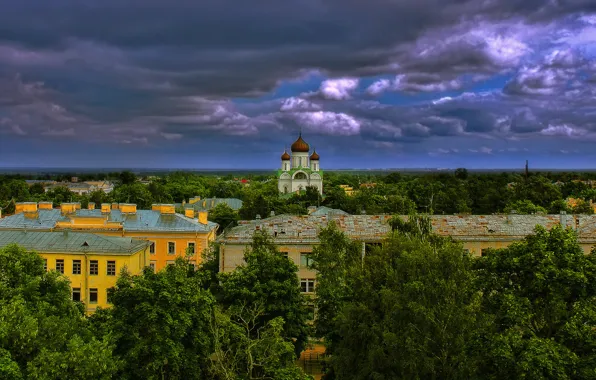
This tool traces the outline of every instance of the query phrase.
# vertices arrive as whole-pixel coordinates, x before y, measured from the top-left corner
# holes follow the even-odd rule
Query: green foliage
[[[220,228],[219,231],[220,233],[224,231],[224,229],[229,228],[236,226],[239,219],[238,213],[231,208],[228,204],[224,203],[220,203],[211,210],[208,215],[208,220],[219,224]]]
[[[283,318],[279,317],[269,320],[262,326],[260,321],[265,313],[265,306],[261,303],[244,303],[240,308],[230,309],[231,315],[222,312],[216,307],[211,330],[214,337],[214,352],[211,356],[211,374],[214,379],[247,380],[259,379],[304,380],[310,379],[294,364],[294,345],[283,338],[284,324]]]
[[[547,210],[544,207],[535,205],[531,201],[527,200],[517,200],[517,201],[510,203],[505,207],[504,212],[509,213],[514,211],[518,214],[546,214]]]
[[[147,186],[140,183],[136,183],[132,184],[126,184],[115,188],[113,192],[113,198],[115,202],[122,203],[132,203],[136,204],[139,209],[150,209],[153,202],[152,193],[148,190]]]
[[[541,227],[537,227],[534,235],[529,236],[522,242],[513,244],[506,249],[490,250],[478,261],[479,280],[483,309],[495,319],[491,328],[486,330],[483,338],[478,343],[477,349],[482,359],[482,372],[485,378],[530,378],[534,379],[561,378],[594,378],[596,358],[596,260],[594,255],[585,255],[579,246],[574,231],[555,227],[550,232]]]
[[[307,340],[308,330],[306,325],[307,315],[304,298],[300,292],[299,281],[296,273],[299,267],[278,252],[270,237],[265,232],[255,232],[251,246],[246,251],[244,257],[245,264],[239,267],[233,272],[220,274],[222,305],[234,315],[241,315],[245,304],[263,304],[265,309],[255,323],[258,328],[265,326],[270,321],[278,317],[284,319],[284,326],[282,336],[288,341],[293,343],[297,354],[302,351]]]
[[[82,304],[71,301],[70,287],[66,278],[56,272],[46,272],[43,268],[43,259],[36,253],[27,251],[15,245],[0,249],[0,375],[7,375],[3,378],[54,379],[109,379],[114,375],[118,364],[112,355],[112,346],[104,338],[94,339],[82,312]]]
[[[334,341],[331,363],[337,379],[381,379],[414,378],[459,379],[469,378],[475,374],[475,360],[468,350],[468,343],[485,324],[480,312],[479,294],[473,289],[474,277],[472,270],[473,258],[463,252],[462,247],[445,239],[436,240],[421,234],[420,221],[413,221],[410,233],[396,232],[378,249],[374,249],[365,256],[362,265],[354,265],[347,280],[351,295],[344,303],[337,317],[337,333],[340,338]]]
[[[209,292],[203,289],[201,279],[194,271],[190,270],[186,260],[178,258],[175,264],[155,273],[147,267],[141,275],[135,276],[125,273],[120,276],[115,287],[110,293],[113,306],[101,314],[96,321],[99,331],[107,331],[112,338],[116,348],[114,352],[121,358],[124,364],[119,374],[120,378],[135,379],[203,379],[207,370],[208,360],[213,342],[209,330],[211,315],[215,300]]]

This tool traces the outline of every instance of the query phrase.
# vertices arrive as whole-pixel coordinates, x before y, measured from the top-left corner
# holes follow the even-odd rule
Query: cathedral
[[[321,195],[323,191],[323,174],[320,170],[319,163],[319,156],[314,149],[310,155],[310,146],[302,139],[301,132],[299,137],[291,146],[291,156],[286,150],[281,157],[281,170],[278,171],[278,188],[281,193],[293,193],[305,190],[307,186],[315,186]]]

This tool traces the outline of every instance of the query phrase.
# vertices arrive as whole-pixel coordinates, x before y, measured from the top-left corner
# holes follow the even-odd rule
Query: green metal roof
[[[162,214],[158,211],[148,210],[139,210],[135,213],[123,213],[119,210],[113,210],[108,214],[102,214],[101,210],[97,209],[93,210],[86,210],[82,209],[76,211],[75,215],[82,217],[107,217],[108,221],[113,222],[122,223],[124,231],[196,232],[201,233],[209,232],[216,228],[217,224],[209,221],[206,225],[199,223],[196,219],[188,218],[180,214]],[[20,229],[51,230],[55,226],[57,221],[69,221],[69,215],[62,215],[60,210],[56,209],[47,210],[42,209],[34,213],[27,214],[21,213],[13,215],[0,219],[0,230],[15,229]]]
[[[147,247],[151,244],[149,241],[120,237],[103,236],[94,234],[74,232],[52,232],[30,231],[0,231],[0,248],[15,243],[29,250],[33,250],[43,253],[77,253],[100,254],[129,255],[137,252]]]

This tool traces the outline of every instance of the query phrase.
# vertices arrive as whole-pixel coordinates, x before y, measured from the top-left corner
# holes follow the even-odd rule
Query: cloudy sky
[[[394,168],[417,167],[521,168],[527,158],[534,168],[596,168],[596,0],[199,0],[4,0],[0,13],[0,167],[30,166],[224,168],[276,168],[281,154],[301,132],[321,156],[321,168]]]

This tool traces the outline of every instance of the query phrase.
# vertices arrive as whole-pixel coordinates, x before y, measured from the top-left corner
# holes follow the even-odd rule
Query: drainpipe
[[[88,297],[87,298],[88,292],[88,258],[87,253],[84,254],[85,260],[84,259],[85,265],[84,263],[83,287],[84,295],[82,295],[82,299],[85,305],[87,314],[89,312],[89,308]]]

